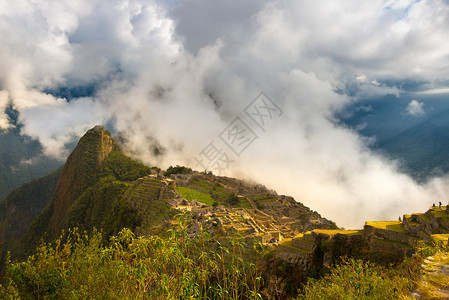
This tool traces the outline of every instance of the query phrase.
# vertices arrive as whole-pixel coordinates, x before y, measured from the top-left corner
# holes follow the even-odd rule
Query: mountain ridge
[[[416,243],[422,240],[429,241],[437,236],[445,238],[449,235],[449,208],[438,207],[421,214],[404,215],[402,221],[367,222],[362,230],[341,230],[331,221],[288,196],[280,195],[262,185],[224,176],[216,176],[209,172],[197,172],[182,166],[171,167],[164,172],[154,167],[148,167],[124,155],[119,146],[103,126],[95,126],[82,137],[62,169],[48,177],[52,179],[54,192],[47,205],[19,239],[10,238],[1,244],[2,256],[4,261],[9,250],[13,260],[25,260],[44,241],[51,244],[66,232],[84,232],[86,237],[98,231],[103,233],[101,244],[108,245],[112,237],[125,228],[130,228],[125,232],[138,237],[155,237],[163,239],[180,233],[183,240],[200,241],[206,235],[209,240],[204,249],[213,254],[222,247],[233,247],[236,238],[243,240],[240,251],[242,260],[261,263],[264,279],[281,278],[284,285],[297,288],[311,276],[319,276],[328,266],[339,262],[343,256],[389,262],[399,262],[414,253]],[[52,190],[45,180],[37,180],[36,187],[48,192]],[[8,228],[12,218],[4,217],[0,229]],[[32,190],[33,185],[26,185],[17,192],[21,196],[21,191]],[[263,253],[255,251],[257,245],[262,246]],[[14,204],[20,203],[20,197],[15,197]],[[11,212],[11,202],[4,204]]]
[[[70,206],[80,195],[94,180],[94,176],[101,164],[114,147],[114,143],[109,132],[106,131],[104,127],[98,125],[86,133],[69,156],[64,166],[56,189],[52,206],[53,213],[55,213],[50,225],[51,232],[55,232],[62,224],[64,215]]]
[[[61,231],[74,227],[89,231],[96,228],[105,232],[109,236],[116,233],[124,227],[128,227],[142,234],[154,234],[170,228],[173,216],[182,211],[188,211],[204,221],[204,227],[218,222],[220,234],[225,236],[234,230],[244,233],[249,236],[263,236],[265,240],[275,233],[276,237],[293,236],[304,230],[319,228],[336,228],[335,223],[329,221],[287,196],[279,196],[274,192],[260,185],[247,183],[241,180],[192,171],[188,174],[177,173],[166,176],[156,169],[144,166],[124,155],[107,130],[102,126],[95,126],[82,137],[63,167],[53,196],[49,204],[30,226],[15,247],[16,252],[22,257],[30,254],[32,249],[38,245],[40,239],[51,241],[57,238]],[[186,200],[181,191],[195,192],[210,198],[212,202],[202,203],[195,200]],[[234,219],[229,223],[228,215],[232,215]],[[178,189],[176,182],[181,183]]]

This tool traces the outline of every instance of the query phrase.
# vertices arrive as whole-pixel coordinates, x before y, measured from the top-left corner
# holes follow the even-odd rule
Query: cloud
[[[7,116],[5,112],[5,111],[10,100],[7,91],[0,91],[0,129],[4,128],[5,129],[9,127],[8,117]]]
[[[405,175],[398,173],[396,164],[370,152],[367,147],[368,141],[355,132],[336,124],[333,114],[349,103],[364,98],[393,94],[400,97],[402,91],[399,83],[407,80],[435,83],[443,90],[449,71],[449,4],[441,0],[405,1],[367,1],[330,3],[326,1],[216,1],[213,6],[206,0],[191,0],[178,2],[132,0],[122,1],[16,1],[9,3],[0,0],[0,30],[2,37],[0,52],[0,109],[10,100],[19,111],[24,133],[41,140],[48,155],[64,156],[64,145],[97,123],[111,124],[125,142],[124,147],[127,152],[149,164],[156,164],[163,168],[176,164],[186,164],[197,168],[195,158],[210,141],[216,141],[224,152],[227,148],[217,137],[236,116],[245,117],[244,108],[262,91],[266,92],[285,112],[266,132],[254,127],[258,139],[239,157],[233,157],[234,162],[226,174],[256,180],[289,195],[345,226],[361,226],[365,219],[396,218],[404,212],[421,211],[447,191],[445,179],[437,179],[426,185],[419,185]],[[85,86],[95,84],[95,93],[86,97],[67,100],[48,92],[63,87]],[[0,114],[0,126],[6,126],[6,116]],[[155,155],[155,148],[164,149],[163,155]]]
[[[421,116],[425,114],[425,112],[423,109],[424,103],[413,99],[407,106],[406,111],[409,114],[413,116]]]
[[[61,160],[68,155],[65,145],[84,134],[87,130],[107,119],[104,115],[104,107],[99,105],[89,98],[80,98],[75,101],[67,102],[61,99],[57,100],[50,105],[42,105],[25,108],[21,112],[19,121],[24,125],[23,133],[30,136],[39,138],[39,140],[43,145],[45,154],[52,156]]]

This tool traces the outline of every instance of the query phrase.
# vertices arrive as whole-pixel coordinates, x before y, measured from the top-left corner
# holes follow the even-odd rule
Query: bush
[[[176,165],[175,167],[171,166],[164,172],[164,176],[168,177],[169,176],[173,174],[189,174],[193,173],[193,170],[190,168],[182,166]]]
[[[308,283],[305,285],[303,293],[298,299],[394,299],[399,299],[409,294],[413,286],[413,281],[408,278],[402,276],[396,271],[372,263],[354,259],[345,259],[341,264],[331,269],[330,273],[318,280],[313,279],[309,279]]]
[[[231,194],[228,199],[225,200],[226,203],[232,207],[233,206],[235,206],[239,204],[239,199],[237,195],[233,194]]]
[[[137,237],[127,228],[111,238],[109,246],[102,245],[102,234],[96,231],[89,237],[86,233],[81,234],[75,229],[64,235],[54,244],[42,244],[37,250],[37,254],[29,257],[25,262],[7,263],[6,285],[1,287],[0,292],[1,298],[48,299],[219,299],[260,299],[261,276],[255,264],[242,258],[245,245],[241,237],[233,237],[224,245],[210,238],[206,233],[202,233],[198,238],[190,239],[184,229],[189,219],[180,217],[179,226],[180,230],[169,230],[166,237],[153,236],[147,237]]]

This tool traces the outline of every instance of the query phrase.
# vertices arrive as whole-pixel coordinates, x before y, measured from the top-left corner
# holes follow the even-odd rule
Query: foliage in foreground
[[[125,229],[112,238],[109,246],[101,246],[102,234],[96,231],[90,238],[85,234],[80,234],[75,230],[71,230],[57,241],[54,246],[50,244],[42,244],[35,255],[29,257],[26,262],[8,263],[6,281],[0,292],[0,299],[14,299],[18,297],[25,299],[108,299],[112,298],[126,299],[259,299],[261,282],[256,265],[243,259],[243,244],[240,238],[233,238],[227,248],[209,239],[204,233],[199,239],[189,239],[183,230],[177,231],[171,230],[166,238],[156,236],[136,238],[130,230]]]
[[[433,241],[429,242],[421,242],[416,247],[416,253],[398,266],[380,266],[373,263],[352,259],[345,259],[341,264],[331,268],[330,272],[322,278],[318,280],[310,279],[308,283],[304,286],[303,293],[298,299],[410,299],[409,295],[414,291],[418,291],[423,299],[437,299],[435,291],[436,289],[447,286],[447,276],[444,280],[444,284],[441,282],[442,278],[438,273],[434,276],[425,275],[422,279],[422,264],[424,259],[433,256],[432,261],[436,259],[441,260],[440,265],[449,263],[449,248],[447,244],[439,241]]]
[[[341,264],[332,268],[329,274],[318,280],[311,279],[304,287],[304,293],[298,299],[373,299],[407,299],[407,296],[413,287],[413,280],[406,276],[402,275],[397,271],[368,262],[355,259],[345,259]]]

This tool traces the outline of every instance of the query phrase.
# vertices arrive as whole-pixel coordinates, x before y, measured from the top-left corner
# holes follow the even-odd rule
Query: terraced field
[[[349,235],[358,235],[363,234],[363,230],[331,230],[319,229],[315,229],[314,232],[317,233],[325,234],[330,235],[340,234]]]
[[[227,188],[220,184],[204,180],[194,179],[185,187],[177,187],[178,191],[185,199],[190,200],[194,199],[200,202],[204,203],[208,205],[212,205],[216,201],[218,204],[229,203],[233,197],[238,197],[233,200],[232,205],[234,207],[249,208],[253,208],[256,206],[251,203],[251,200],[245,197],[240,195],[236,196],[237,193],[230,188]]]
[[[365,223],[365,226],[371,226],[375,228],[384,229],[403,232],[405,231],[403,227],[401,226],[402,222],[400,221],[370,221]]]
[[[198,201],[207,205],[211,205],[214,203],[214,199],[211,196],[211,195],[197,190],[185,187],[177,187],[177,190],[180,195],[187,200],[191,201],[194,200]]]
[[[169,187],[169,182],[150,176],[139,179],[130,190],[127,197],[127,201],[131,204],[132,207],[136,208],[139,213],[142,217],[142,227],[147,228],[160,224],[164,221],[172,217],[173,215],[168,205],[168,201],[174,197],[175,193],[172,188]]]
[[[261,205],[270,204],[276,203],[277,201],[275,196],[271,194],[265,193],[263,194],[254,195],[253,194],[252,199],[256,204],[257,206]]]

